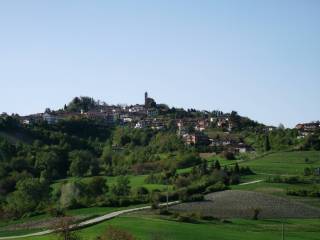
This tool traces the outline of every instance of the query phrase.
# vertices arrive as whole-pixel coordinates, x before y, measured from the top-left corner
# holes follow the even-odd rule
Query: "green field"
[[[0,236],[22,235],[39,231],[44,230],[44,229],[37,227],[32,227],[32,229],[10,230],[6,230],[6,227],[9,226],[26,223],[42,221],[46,221],[52,218],[50,215],[46,214],[41,214],[43,215],[39,215],[32,217],[22,218],[22,219],[3,222],[0,223]],[[75,216],[79,218],[80,219],[87,219],[92,218],[110,213],[115,211],[132,208],[144,206],[146,206],[142,204],[138,205],[135,205],[127,207],[96,207],[84,208],[68,210],[67,209],[66,214],[69,216]]]
[[[151,234],[158,234],[167,239],[223,239],[221,240],[242,239],[281,239],[281,223],[277,220],[261,220],[257,221],[247,220],[232,220],[232,223],[222,223],[218,221],[212,222],[204,222],[196,224],[183,223],[148,215],[131,214],[131,215],[119,217],[81,230],[79,232],[83,239],[94,239],[102,233],[109,224],[114,225],[126,229],[135,235],[139,239],[152,239]],[[263,180],[263,182],[247,185],[232,185],[232,189],[256,191],[277,195],[320,207],[320,203],[319,198],[286,196],[286,191],[289,187],[296,186],[308,187],[308,185],[298,184],[274,183],[269,183],[265,181],[269,176],[276,174],[279,175],[302,175],[305,167],[320,167],[320,151],[308,151],[306,152],[286,152],[272,153],[260,157],[243,160],[235,160],[229,161],[217,156],[211,157],[209,161],[219,159],[221,165],[232,165],[238,162],[240,166],[249,166],[256,174],[242,177],[241,182],[247,182],[258,180]],[[296,219],[291,219],[286,222],[286,239],[320,239],[320,220]],[[119,210],[120,208],[93,207],[73,210],[66,212],[70,215],[88,218]],[[143,186],[151,190],[156,189],[165,190],[167,186],[156,184],[145,184],[146,175],[129,176],[132,189]],[[48,214],[35,217],[1,224],[0,227],[32,220],[36,220],[49,218]],[[35,240],[56,239],[54,235],[26,238]],[[76,180],[76,178],[69,178],[57,182],[52,186],[56,188],[60,186],[63,182]],[[117,177],[106,177],[109,186],[115,183]],[[19,234],[34,232],[34,230],[21,230],[14,233]],[[0,231],[0,236],[11,235],[14,232]],[[177,173],[188,172],[191,168],[181,169]],[[92,178],[80,178],[80,180],[86,182]],[[308,158],[308,163],[304,160]]]
[[[232,240],[236,239],[241,240],[270,240],[281,239],[281,232],[282,226],[280,221],[276,220],[260,220],[258,221],[233,219],[231,223],[222,223],[218,221],[198,223],[199,224],[184,223],[168,220],[146,215],[129,215],[113,219],[79,231],[78,232],[83,239],[92,240],[103,233],[108,225],[117,226],[130,232],[138,239],[143,240],[151,240],[153,236],[157,235],[163,237],[159,239],[187,240],[202,239]],[[301,239],[318,240],[320,232],[320,220],[302,220],[294,219],[285,221],[285,233],[286,239],[295,240]],[[32,239],[39,240],[52,240],[57,238],[53,235],[39,237],[25,238],[22,240],[28,240]]]
[[[295,197],[286,195],[287,189],[292,187],[311,188],[311,184],[298,184],[276,183],[265,182],[267,178],[273,175],[303,175],[304,171],[304,168],[309,167],[309,168],[320,167],[320,151],[307,151],[303,152],[299,151],[294,152],[285,152],[273,153],[251,160],[239,162],[240,166],[248,166],[257,174],[245,176],[241,178],[241,182],[248,182],[256,180],[263,180],[263,182],[247,185],[233,185],[231,189],[256,191],[281,196],[315,206],[320,207],[320,202],[318,198],[306,197]],[[310,159],[306,164],[305,160],[306,158]]]
[[[320,151],[294,151],[292,152],[281,152],[269,154],[262,157],[256,158],[252,160],[247,160],[239,163],[244,166],[249,166],[254,172],[259,173],[273,174],[288,175],[299,175],[303,174],[305,167],[320,167]],[[309,160],[308,162],[304,162],[307,157]]]
[[[148,190],[152,190],[156,189],[161,190],[166,190],[167,186],[166,185],[158,184],[149,184],[145,183],[145,178],[146,180],[147,175],[131,175],[129,176],[128,176],[130,181],[130,185],[132,189],[135,189],[142,186],[148,189]],[[71,181],[79,180],[85,183],[86,183],[92,179],[92,177],[78,178],[72,177],[70,178],[69,178],[57,181],[56,183],[52,184],[52,188],[59,188],[64,183]],[[117,177],[103,177],[107,180],[107,184],[110,186],[111,186],[116,183]]]

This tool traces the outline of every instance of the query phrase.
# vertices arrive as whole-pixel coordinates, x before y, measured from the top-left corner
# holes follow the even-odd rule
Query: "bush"
[[[177,221],[181,222],[190,223],[194,223],[199,222],[195,219],[194,219],[191,217],[187,215],[179,215],[177,219]]]
[[[176,188],[180,188],[189,186],[191,182],[189,178],[182,176],[177,176],[179,177],[175,180],[175,184]]]
[[[172,215],[172,213],[165,208],[161,208],[160,210],[159,208],[159,213],[160,215],[164,215],[169,216],[167,215]]]
[[[289,176],[283,177],[278,175],[276,176],[268,177],[267,180],[267,182],[274,183],[282,183],[293,184],[304,183],[308,183],[307,180],[302,178],[298,176]]]
[[[184,199],[181,200],[184,202],[190,202],[203,201],[204,199],[204,195],[202,194],[194,194],[190,196],[188,196]]]
[[[49,207],[47,211],[50,216],[55,217],[61,217],[65,216],[65,212],[64,209],[59,208],[55,207]]]
[[[258,220],[261,210],[257,208],[254,208],[253,211],[253,220]]]
[[[146,188],[142,186],[138,188],[137,189],[136,191],[137,195],[148,195],[149,194],[149,190]]]
[[[198,223],[198,221],[200,218],[200,214],[196,213],[191,213],[189,214],[178,214],[177,219],[177,221],[181,222],[192,223]]]
[[[105,232],[102,236],[98,237],[98,240],[134,240],[135,238],[132,234],[128,232],[117,227],[112,226],[108,226],[108,227]]]
[[[201,219],[207,221],[211,221],[218,220],[218,219],[212,216],[204,215],[203,216],[202,214]]]
[[[224,151],[223,154],[224,157],[228,160],[235,160],[235,156],[233,152],[228,151]]]
[[[287,195],[297,196],[306,197],[320,197],[320,188],[316,186],[314,186],[314,187],[310,189],[302,188],[295,188],[287,189]]]
[[[208,186],[206,189],[205,193],[210,193],[215,192],[222,191],[227,189],[227,187],[224,183],[220,182],[217,183],[213,185]]]

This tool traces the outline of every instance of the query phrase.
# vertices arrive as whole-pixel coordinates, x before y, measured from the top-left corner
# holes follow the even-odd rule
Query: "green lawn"
[[[270,194],[287,198],[294,200],[310,205],[318,207],[320,207],[320,202],[319,198],[313,197],[308,197],[290,196],[286,194],[288,188],[299,187],[301,187],[305,189],[310,188],[312,188],[312,186],[308,184],[297,184],[275,183],[269,183],[264,181],[262,182],[246,185],[233,185],[232,184],[231,189],[236,190],[244,190],[261,192],[263,193]],[[252,175],[252,177],[259,178],[257,175]],[[248,179],[247,179],[243,181],[248,181]]]
[[[274,153],[258,158],[251,160],[244,161],[239,163],[244,166],[249,166],[254,172],[259,173],[275,174],[286,175],[299,175],[303,174],[305,167],[320,167],[320,151],[295,151],[293,152],[282,152]],[[308,157],[309,161],[307,164],[305,161]]]
[[[232,223],[222,223],[217,221],[200,223],[198,224],[184,223],[147,216],[139,215],[131,215],[116,218],[78,231],[82,238],[88,240],[92,240],[103,233],[108,225],[117,226],[130,232],[138,239],[143,240],[151,240],[154,235],[162,236],[162,239],[186,240],[203,239],[232,240],[270,240],[281,239],[281,222],[277,220],[261,220],[257,221],[249,220],[232,220]],[[298,239],[318,240],[320,232],[320,220],[300,220],[295,219],[286,221],[285,226],[285,235],[287,240],[300,240]],[[52,240],[57,238],[53,235],[46,235],[48,236],[26,238],[23,240]]]
[[[37,216],[24,218],[17,220],[4,222],[0,222],[0,236],[22,235],[43,230],[42,228],[33,227],[32,229],[10,230],[6,230],[6,228],[4,227],[11,226],[17,224],[25,223],[35,221],[45,221],[51,219],[52,217],[47,214],[43,214]],[[93,207],[67,210],[66,214],[69,216],[76,216],[81,218],[82,219],[86,219],[95,217],[107,214],[116,211],[120,210],[133,208],[138,207],[145,206],[148,204],[141,204],[139,205],[134,205],[126,207]]]

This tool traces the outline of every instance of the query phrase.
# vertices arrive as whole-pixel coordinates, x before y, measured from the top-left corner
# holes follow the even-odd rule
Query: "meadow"
[[[134,213],[134,214],[126,215],[77,231],[85,239],[93,239],[102,234],[108,225],[118,226],[131,232],[138,239],[153,239],[152,235],[158,235],[166,239],[220,239],[224,240],[239,239],[260,239],[265,240],[272,239],[281,239],[281,234],[282,220],[258,220],[258,221],[239,219],[232,219],[230,224],[217,221],[203,222],[195,224],[178,222],[171,219],[165,219],[156,215]],[[320,203],[319,198],[286,196],[286,190],[292,186],[301,186],[308,187],[308,185],[280,183],[272,183],[266,182],[267,178],[273,175],[303,175],[304,169],[307,167],[311,168],[320,167],[320,152],[315,151],[298,152],[284,152],[272,153],[258,157],[247,158],[234,160],[226,160],[219,156],[212,156],[208,159],[209,163],[218,159],[223,167],[224,165],[233,166],[236,162],[241,166],[249,166],[256,174],[245,176],[240,180],[243,182],[248,182],[256,180],[262,180],[262,182],[245,185],[233,185],[230,189],[237,190],[246,190],[266,193],[292,199],[310,205],[320,207]],[[319,239],[320,229],[320,219],[285,219],[286,239],[298,240],[299,239]],[[89,218],[118,210],[123,208],[92,207],[88,208],[69,210],[66,214],[85,218]],[[130,184],[133,189],[138,187],[143,186],[150,190],[156,189],[165,190],[167,185],[151,184],[147,184],[144,182],[146,175],[132,176],[130,177]],[[0,227],[29,221],[44,220],[50,218],[47,214],[8,223],[2,223]],[[56,235],[50,235],[28,238],[24,239],[47,240],[56,239]],[[57,188],[64,182],[76,180],[78,178],[68,178],[55,183],[51,186]],[[109,186],[116,182],[116,177],[106,177]],[[34,230],[22,230],[14,232],[16,234],[24,234],[36,231]],[[8,236],[13,234],[13,232],[7,231],[0,231],[0,236]],[[179,169],[178,173],[189,172],[191,168]],[[90,177],[78,179],[85,182],[90,181]]]
[[[200,223],[184,223],[147,215],[133,214],[116,218],[78,231],[79,235],[84,239],[89,240],[93,240],[104,232],[109,225],[116,226],[131,232],[138,240],[146,240],[159,239],[186,240],[203,239],[232,240],[236,239],[241,240],[270,240],[281,239],[282,233],[282,220],[257,220],[259,221],[250,220],[234,219],[227,223],[219,221],[208,221]],[[315,240],[319,240],[320,228],[320,220],[308,219],[292,219],[288,220],[284,220],[285,225],[285,238],[291,240],[300,240],[304,239]],[[54,234],[45,236],[28,238],[21,238],[21,240],[56,240],[57,238]]]

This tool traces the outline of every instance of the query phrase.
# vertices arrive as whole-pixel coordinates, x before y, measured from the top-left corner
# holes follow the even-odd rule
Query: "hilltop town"
[[[130,105],[109,105],[89,97],[77,97],[57,111],[47,108],[44,112],[25,116],[0,114],[0,221],[26,221],[32,232],[38,229],[37,225],[30,216],[49,219],[40,223],[45,229],[52,228],[57,218],[63,220],[74,210],[77,219],[71,219],[69,225],[79,221],[85,226],[87,217],[91,223],[98,223],[101,218],[97,217],[105,214],[103,219],[111,219],[114,213],[109,215],[104,212],[117,208],[133,208],[142,204],[151,204],[153,218],[172,223],[212,221],[206,219],[227,218],[276,218],[281,217],[312,218],[320,216],[320,210],[312,208],[313,203],[320,195],[319,185],[320,169],[319,161],[320,139],[320,130],[319,121],[299,124],[294,128],[268,126],[242,116],[235,111],[228,113],[216,110],[212,111],[203,111],[170,107],[165,104],[160,104],[145,92],[143,104]],[[8,228],[25,230],[27,226],[11,223]],[[297,208],[298,201],[306,201],[307,198],[311,205]],[[225,202],[231,201],[229,215],[225,215]],[[283,198],[278,211],[274,211],[274,205],[279,203],[278,194]],[[179,205],[169,208],[169,201]],[[217,203],[213,200],[220,196],[222,200]],[[9,230],[0,226],[0,233]],[[266,191],[271,194],[260,195]],[[250,192],[236,189],[250,190]]]
[[[104,102],[96,101],[92,98],[88,97],[75,97],[69,104],[58,110],[51,110],[48,108],[42,113],[33,114],[26,116],[18,116],[21,123],[25,125],[29,125],[44,122],[50,125],[59,123],[61,121],[80,119],[86,119],[95,121],[106,126],[120,126],[138,129],[150,129],[162,131],[170,129],[174,129],[179,137],[188,145],[201,146],[205,147],[211,151],[221,152],[225,150],[236,153],[244,153],[248,151],[254,151],[254,147],[246,143],[242,137],[236,134],[242,131],[250,131],[262,133],[271,132],[277,128],[273,126],[268,126],[256,122],[246,117],[239,116],[235,110],[230,113],[224,113],[218,110],[210,111],[201,111],[194,109],[170,108],[165,104],[159,104],[145,92],[143,104],[125,105],[109,105]],[[296,138],[301,139],[320,130],[320,121],[307,123],[297,124],[295,128]]]

